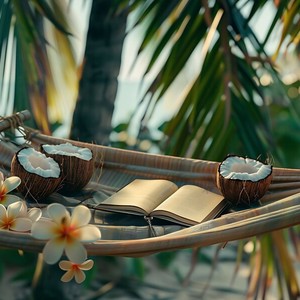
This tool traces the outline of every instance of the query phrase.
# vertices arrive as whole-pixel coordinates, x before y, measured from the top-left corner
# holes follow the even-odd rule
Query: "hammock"
[[[256,207],[233,212],[226,213],[219,218],[186,228],[176,225],[155,225],[150,229],[155,231],[156,236],[151,238],[149,225],[130,225],[118,224],[120,216],[115,224],[113,218],[108,222],[109,216],[92,208],[97,204],[91,196],[94,192],[101,193],[104,199],[136,178],[167,179],[172,181],[179,185],[188,184],[194,184],[214,192],[219,193],[215,183],[215,177],[219,163],[209,161],[145,153],[136,151],[119,149],[48,136],[24,126],[23,122],[30,118],[30,114],[27,110],[0,120],[0,132],[17,128],[21,132],[26,133],[26,140],[30,142],[33,147],[38,147],[42,144],[56,144],[70,142],[78,146],[90,148],[95,155],[95,167],[93,176],[86,188],[78,197],[64,197],[58,194],[53,194],[51,201],[57,201],[71,207],[79,203],[87,205],[91,210],[93,217],[93,222],[101,229],[102,239],[96,242],[85,245],[89,255],[142,256],[164,251],[171,251],[185,248],[200,247],[243,239],[295,225],[300,223],[300,169],[273,168],[273,178],[268,191],[261,201],[261,205]],[[26,251],[41,252],[46,242],[41,240],[34,239],[29,233],[22,233],[10,231],[1,231],[0,238],[0,247],[19,249]],[[9,175],[11,161],[14,154],[23,145],[18,145],[10,139],[3,137],[0,143],[0,169],[4,174]]]

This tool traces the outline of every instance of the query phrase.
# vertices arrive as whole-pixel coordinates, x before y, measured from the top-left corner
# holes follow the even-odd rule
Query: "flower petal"
[[[74,276],[75,275],[73,270],[71,270],[73,269],[69,270],[61,277],[61,281],[63,282],[67,282],[71,281]]]
[[[91,214],[89,209],[86,206],[80,205],[76,207],[75,207],[72,213],[71,220],[71,225],[73,225],[77,227],[83,226],[88,224],[91,218]]]
[[[0,183],[2,186],[1,182],[5,181],[4,180],[4,176],[2,172],[0,172]]]
[[[54,264],[58,262],[62,255],[65,247],[65,243],[64,240],[55,239],[51,239],[53,240],[48,241],[43,249],[44,261],[49,264]]]
[[[53,203],[49,205],[48,204],[47,211],[48,213],[50,218],[52,218],[56,223],[61,224],[63,218],[65,218],[70,219],[70,215],[69,213],[63,205],[58,203]]]
[[[54,238],[56,237],[55,230],[56,229],[58,225],[51,220],[50,220],[46,218],[41,218],[40,220],[32,224],[31,233],[34,238],[39,239],[45,240],[49,239]]]
[[[90,259],[82,263],[79,267],[81,270],[89,270],[93,267],[94,263],[94,261]]]
[[[87,252],[84,246],[79,242],[75,240],[70,243],[67,243],[65,247],[65,252],[68,259],[74,263],[79,264],[83,263],[87,258]]]
[[[38,221],[42,215],[42,213],[41,209],[37,208],[33,208],[29,210],[28,213],[28,217],[34,222]]]
[[[94,225],[88,225],[75,230],[80,232],[79,236],[79,240],[83,242],[93,242],[98,240],[101,238],[101,234],[99,229]]]
[[[31,230],[32,222],[29,218],[16,218],[13,223],[11,227],[10,228],[11,230],[16,231],[22,232],[26,232]]]
[[[83,271],[82,271],[79,269],[75,269],[74,272],[75,277],[75,281],[79,284],[83,282],[85,280],[86,276]]]
[[[72,268],[73,264],[72,262],[65,260],[63,260],[59,262],[59,265],[60,269],[67,271],[68,270]]]
[[[21,200],[20,198],[14,195],[7,194],[2,198],[1,203],[2,204],[6,206],[6,207],[11,204],[17,202]]]
[[[6,209],[4,205],[0,204],[0,220],[2,220],[6,218],[7,214],[7,213]]]
[[[25,201],[21,201],[22,205],[20,209],[19,216],[25,217],[29,216],[27,214],[27,205]]]
[[[0,230],[9,230],[7,227],[7,225],[1,221],[0,222]]]
[[[20,185],[21,181],[22,180],[18,177],[16,176],[12,176],[10,177],[9,177],[4,181],[3,186],[5,187],[6,193],[8,193],[16,188]]]
[[[14,218],[18,217],[21,211],[22,211],[22,207],[23,205],[22,201],[18,201],[18,202],[13,203],[8,206],[7,210],[7,214],[9,218]]]

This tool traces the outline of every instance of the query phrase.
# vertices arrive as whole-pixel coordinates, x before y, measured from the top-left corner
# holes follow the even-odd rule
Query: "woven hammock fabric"
[[[85,202],[92,211],[94,224],[98,226],[102,233],[102,239],[94,243],[85,244],[87,250],[90,255],[143,256],[158,252],[211,245],[242,239],[295,225],[300,223],[300,169],[273,168],[273,178],[268,192],[261,200],[262,206],[225,214],[219,218],[212,220],[187,228],[175,225],[165,226],[152,226],[157,236],[149,237],[149,226],[126,226],[103,223],[99,222],[101,214],[93,209],[93,199],[89,199]],[[219,192],[216,186],[216,174],[219,163],[208,161],[145,153],[102,146],[48,136],[29,129],[27,138],[35,148],[39,148],[41,144],[56,144],[70,142],[75,145],[87,147],[93,151],[95,158],[95,165],[94,174],[86,190],[102,193],[103,197],[107,197],[136,178],[161,178],[174,181],[177,185],[190,184],[195,184],[214,192]],[[1,231],[0,238],[0,247],[19,249],[27,251],[41,252],[46,242],[34,239],[29,233],[18,233],[10,231]],[[15,152],[21,147],[5,140],[0,142],[0,159],[1,169],[5,174],[9,174],[11,160]],[[72,199],[54,194],[53,199],[66,204],[76,204],[80,200],[76,198]],[[12,122],[8,122],[7,119],[0,121],[0,131],[10,129]],[[17,122],[24,121],[29,117],[27,113],[20,113]]]

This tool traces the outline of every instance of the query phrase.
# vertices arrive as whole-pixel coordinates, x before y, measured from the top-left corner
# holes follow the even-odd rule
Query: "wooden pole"
[[[12,128],[16,128],[20,126],[25,121],[31,118],[31,114],[30,113],[28,110],[24,110],[24,111],[19,112],[10,116],[0,118],[0,132]]]

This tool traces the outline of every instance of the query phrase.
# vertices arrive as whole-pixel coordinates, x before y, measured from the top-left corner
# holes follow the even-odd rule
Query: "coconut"
[[[17,190],[22,193],[25,197],[29,197],[36,200],[40,200],[48,196],[56,191],[62,180],[61,174],[61,170],[57,162],[53,160],[53,159],[38,151],[33,148],[23,148],[14,155],[11,164],[11,174],[17,176],[21,179],[21,184],[18,186]]]
[[[219,165],[217,173],[217,185],[224,197],[235,205],[241,203],[249,205],[252,203],[257,202],[267,191],[272,179],[272,166],[253,159],[230,155]]]
[[[65,194],[72,194],[77,192],[84,188],[90,180],[93,174],[94,168],[94,164],[93,153],[89,148],[81,147],[76,146],[70,143],[62,143],[64,144],[53,145],[45,144],[41,146],[41,151],[58,162],[62,168],[62,174],[63,178],[62,187],[59,192]]]

